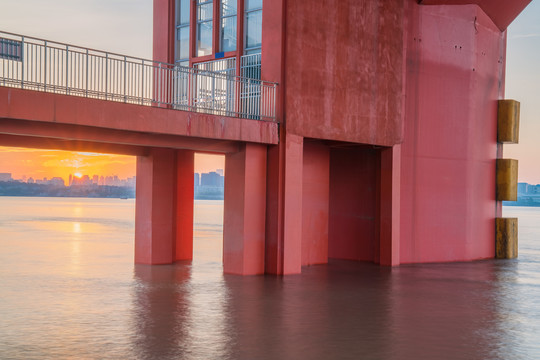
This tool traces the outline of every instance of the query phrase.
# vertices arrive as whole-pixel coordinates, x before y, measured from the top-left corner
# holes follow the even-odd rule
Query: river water
[[[518,260],[493,260],[465,263],[404,266],[392,269],[364,263],[331,260],[330,264],[304,268],[301,276],[234,276],[222,274],[221,260],[222,201],[195,201],[195,261],[163,266],[133,265],[134,201],[114,199],[27,198],[0,197],[0,359],[529,359],[540,357],[540,208],[504,208],[504,216],[519,216],[520,255]]]

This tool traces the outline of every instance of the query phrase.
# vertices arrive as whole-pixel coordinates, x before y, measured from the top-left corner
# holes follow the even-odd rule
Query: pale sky
[[[124,54],[151,59],[152,49],[152,0],[0,0],[0,30]],[[540,0],[534,0],[508,29],[507,67],[506,78],[506,98],[518,100],[521,104],[520,144],[516,145],[504,145],[504,154],[506,158],[514,158],[519,160],[519,180],[535,184],[540,183],[540,92]],[[217,163],[197,170],[205,172],[224,166],[222,156]],[[0,168],[0,172],[9,171]]]
[[[520,117],[520,139],[519,144],[509,145],[504,145],[504,158],[519,159],[519,181],[534,184],[540,184],[540,55],[540,0],[534,0],[529,5],[510,26],[508,30],[507,59],[506,86],[505,98],[519,101],[521,110]]]

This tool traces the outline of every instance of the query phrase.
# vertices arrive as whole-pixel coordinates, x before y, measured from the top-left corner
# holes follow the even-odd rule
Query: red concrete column
[[[153,60],[161,62],[170,63],[174,63],[174,42],[175,20],[175,0],[153,0]]]
[[[265,268],[267,273],[276,274],[296,274],[301,272],[302,234],[302,181],[303,159],[303,137],[287,133],[282,129],[280,145],[269,148],[268,158],[267,209],[266,260]]]
[[[266,145],[246,143],[239,152],[227,154],[225,158],[225,175],[224,219],[223,234],[224,239],[223,250],[223,267],[225,273],[244,275],[264,274],[266,190],[266,160],[267,154]]]
[[[190,150],[177,150],[176,195],[176,235],[175,260],[191,260],[193,257],[193,223],[194,201],[194,152]]]
[[[401,162],[401,145],[396,145],[391,148],[386,148],[381,151],[380,178],[380,255],[380,264],[389,266],[400,265],[400,181]]]
[[[173,262],[174,239],[175,235],[174,216],[176,165],[175,151],[171,149],[163,149],[153,148],[148,156],[137,156],[136,212],[135,233],[135,262],[145,264],[167,264]]]
[[[304,142],[303,156],[302,211],[302,266],[316,264],[328,263],[328,240],[329,218],[329,172],[330,154],[329,147],[317,142]]]

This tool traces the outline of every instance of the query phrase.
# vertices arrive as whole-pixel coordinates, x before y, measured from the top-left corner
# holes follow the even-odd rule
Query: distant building
[[[209,173],[205,173],[201,174],[201,186],[222,187],[224,186],[224,177],[219,174],[216,172],[211,172]]]
[[[65,186],[65,182],[64,182],[63,178],[59,177],[54,177],[48,181],[48,184],[57,187],[63,187]]]
[[[5,182],[13,181],[11,173],[0,173],[0,181]]]

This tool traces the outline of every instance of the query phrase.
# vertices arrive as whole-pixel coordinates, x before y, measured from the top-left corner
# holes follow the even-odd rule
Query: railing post
[[[48,49],[47,45],[47,41],[44,41],[44,78],[43,83],[44,87],[44,91],[46,91],[47,85],[47,49]]]
[[[66,45],[66,94],[69,94],[69,46]]]
[[[215,102],[216,102],[215,97],[215,74],[213,74],[211,78],[212,78],[212,110],[214,114],[216,109]]]
[[[24,35],[21,39],[21,89],[24,89],[24,82],[25,64],[25,48],[24,50],[25,44],[25,42]]]
[[[161,67],[161,63],[160,61],[158,68],[158,90],[157,102],[159,107],[161,106]]]
[[[108,53],[106,53],[105,60],[105,100],[108,100],[108,81],[109,73],[108,68],[109,62],[108,57]]]
[[[127,100],[127,64],[126,56],[124,56],[124,90],[123,88],[124,96],[124,101],[126,104]]]
[[[87,48],[86,50],[86,97],[88,97],[88,89],[89,71],[89,67],[88,69],[89,63],[89,52]]]
[[[276,121],[277,121],[276,106],[277,89],[277,85],[278,84],[274,83],[273,90],[273,120]]]
[[[141,88],[141,105],[145,104],[144,103],[144,58],[142,61],[142,71]]]

